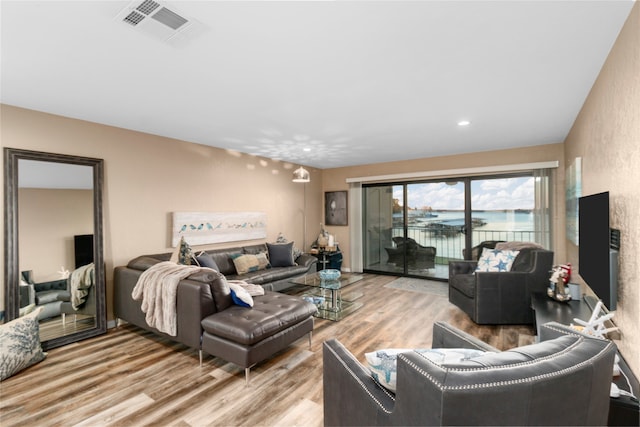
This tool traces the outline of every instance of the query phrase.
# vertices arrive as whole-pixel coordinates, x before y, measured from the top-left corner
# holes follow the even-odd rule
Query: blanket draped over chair
[[[177,317],[176,313],[177,289],[178,283],[184,278],[201,271],[215,271],[204,267],[176,264],[170,261],[166,261],[156,264],[143,272],[140,276],[132,292],[132,299],[142,301],[141,308],[145,315],[145,319],[148,325],[171,336],[177,336]]]
[[[181,280],[200,272],[217,272],[211,268],[189,265],[184,265],[169,261],[164,261],[151,266],[140,275],[132,292],[132,299],[142,301],[141,309],[145,314],[145,320],[148,325],[171,336],[177,336],[177,286]],[[259,285],[252,284],[240,280],[224,281],[229,285],[239,285],[252,296],[265,295],[264,289]]]
[[[177,306],[178,284],[180,280],[185,279],[193,274],[204,272],[217,272],[211,268],[179,264],[169,261],[164,261],[150,267],[141,274],[130,296],[137,301],[142,301],[141,308],[145,316],[145,320],[149,326],[174,337],[178,334],[177,325]],[[240,280],[224,281],[228,284],[234,284],[242,286],[252,296],[264,295],[264,290],[261,285],[256,285]]]

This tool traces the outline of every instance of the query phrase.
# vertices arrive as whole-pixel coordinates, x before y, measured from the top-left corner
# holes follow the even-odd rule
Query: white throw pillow
[[[396,392],[397,355],[401,353],[412,352],[416,352],[427,358],[438,365],[450,365],[484,355],[484,351],[474,349],[456,348],[446,348],[442,349],[384,349],[364,354],[373,378],[381,385],[391,391]]]
[[[227,281],[230,288],[232,299],[234,304],[250,308],[253,307],[254,303],[253,299],[249,292],[240,285],[231,281]]]
[[[484,248],[481,256],[477,263],[476,272],[501,272],[510,271],[512,265],[516,257],[519,253],[519,251],[513,250],[501,250]]]

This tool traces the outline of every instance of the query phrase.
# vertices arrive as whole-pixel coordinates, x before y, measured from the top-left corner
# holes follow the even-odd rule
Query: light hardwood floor
[[[0,423],[3,427],[16,426],[165,426],[319,426],[323,425],[322,386],[322,342],[330,338],[338,338],[362,361],[364,353],[378,348],[401,347],[429,347],[431,342],[431,326],[435,320],[444,320],[503,350],[533,342],[533,329],[528,327],[479,327],[444,297],[382,287],[395,278],[390,276],[364,275],[365,279],[353,285],[349,290],[362,292],[363,308],[338,322],[316,319],[311,349],[307,339],[303,339],[252,369],[250,386],[245,386],[243,370],[218,358],[205,357],[203,366],[199,367],[197,351],[161,338],[130,325],[110,330],[106,335],[51,350],[44,361],[0,383]]]

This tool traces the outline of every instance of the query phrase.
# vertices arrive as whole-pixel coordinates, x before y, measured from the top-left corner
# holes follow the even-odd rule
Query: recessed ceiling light
[[[470,121],[466,120],[462,120],[458,122],[457,125],[462,127],[464,126],[468,126],[472,123]]]
[[[302,149],[304,150],[302,151],[309,152],[311,151],[311,148],[309,147],[306,147]]]

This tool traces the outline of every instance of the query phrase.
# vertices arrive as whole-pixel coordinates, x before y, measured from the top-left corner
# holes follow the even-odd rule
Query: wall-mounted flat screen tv
[[[617,258],[618,252],[610,248],[611,236],[609,217],[609,192],[604,192],[579,198],[579,264],[578,273],[595,294],[609,310],[615,310],[617,299]]]

